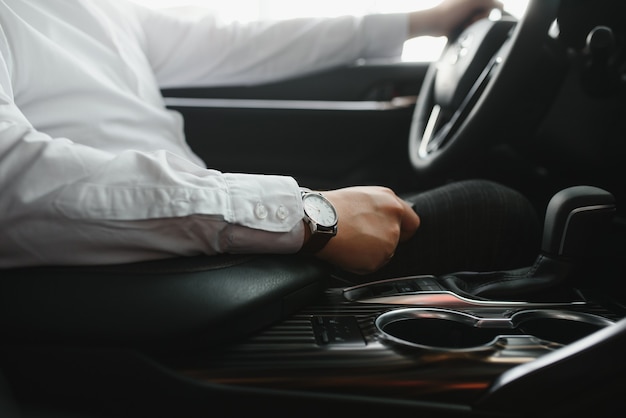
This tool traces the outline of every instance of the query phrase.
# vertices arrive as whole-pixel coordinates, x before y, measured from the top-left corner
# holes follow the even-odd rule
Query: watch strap
[[[323,249],[324,247],[334,235],[329,233],[310,233],[306,242],[305,242],[300,250],[300,253],[307,254],[315,254]],[[308,231],[310,231],[309,225],[305,225]]]

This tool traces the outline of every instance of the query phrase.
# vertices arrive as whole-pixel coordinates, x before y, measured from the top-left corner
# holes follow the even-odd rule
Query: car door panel
[[[406,143],[415,100],[427,67],[427,63],[390,63],[386,64],[363,64],[326,71],[276,83],[256,86],[175,89],[163,91],[168,107],[182,113],[185,120],[185,131],[192,149],[202,157],[209,167],[229,172],[245,172],[290,175],[311,187],[330,188],[354,184],[383,184],[402,189],[412,176],[406,150]]]

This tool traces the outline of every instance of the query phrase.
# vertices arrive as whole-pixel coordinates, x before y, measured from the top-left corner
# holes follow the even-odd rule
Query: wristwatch
[[[321,250],[328,242],[329,240],[337,234],[338,217],[335,209],[331,202],[320,193],[311,191],[302,187],[301,192],[304,211],[304,220],[310,228],[311,233],[308,240],[301,249],[302,253],[314,254]]]

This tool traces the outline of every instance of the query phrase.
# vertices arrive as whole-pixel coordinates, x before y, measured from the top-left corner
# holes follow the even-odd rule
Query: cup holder
[[[520,311],[507,318],[480,317],[459,311],[440,309],[410,308],[390,311],[379,316],[376,320],[376,326],[386,339],[406,346],[443,351],[477,351],[494,349],[497,345],[498,341],[507,337],[520,337],[524,336],[545,342],[560,345],[566,345],[614,323],[608,319],[595,315],[577,312],[557,310],[526,310]]]

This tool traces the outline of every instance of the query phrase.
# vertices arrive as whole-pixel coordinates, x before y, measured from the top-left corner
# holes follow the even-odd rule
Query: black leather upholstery
[[[118,345],[141,345],[145,344],[183,347],[188,344],[214,344],[241,337],[283,318],[309,302],[323,290],[326,274],[324,266],[310,259],[293,256],[226,256],[186,258],[113,266],[91,267],[58,267],[6,270],[0,272],[0,327],[5,342],[25,343],[66,343]]]

